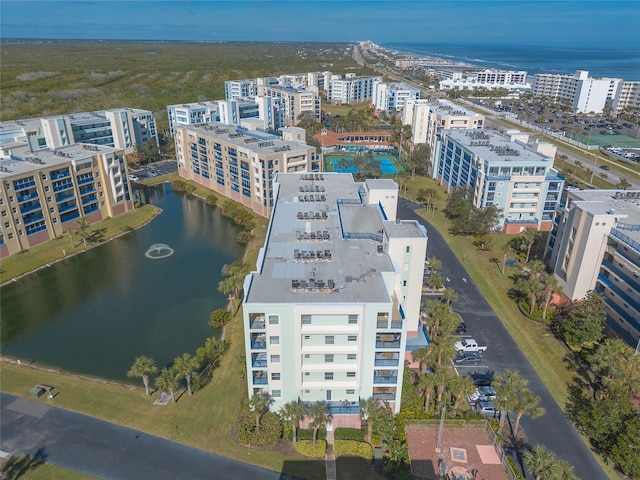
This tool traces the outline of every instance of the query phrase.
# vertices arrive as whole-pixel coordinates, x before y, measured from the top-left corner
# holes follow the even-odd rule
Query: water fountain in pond
[[[175,252],[172,248],[165,244],[162,243],[152,244],[145,254],[146,257],[152,259],[160,259],[165,258],[170,256]]]

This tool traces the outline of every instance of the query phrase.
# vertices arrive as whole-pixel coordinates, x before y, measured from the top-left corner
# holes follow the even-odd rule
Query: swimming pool
[[[354,164],[354,156],[340,156],[338,157],[331,157],[329,160],[334,171],[340,173],[358,173],[358,169]],[[393,162],[389,157],[381,156],[374,156],[374,158],[380,165],[380,172],[384,175],[396,175],[397,170]],[[342,161],[346,161],[347,166],[341,165]]]

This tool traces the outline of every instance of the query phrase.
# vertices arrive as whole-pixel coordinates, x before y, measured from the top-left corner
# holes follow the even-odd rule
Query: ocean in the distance
[[[540,73],[572,74],[577,70],[588,70],[591,77],[600,77],[621,78],[626,81],[640,81],[640,52],[635,45],[601,46],[576,46],[566,47],[559,45],[541,47],[503,44],[466,44],[420,43],[397,43],[380,44],[386,49],[420,57],[438,57],[471,64],[481,67],[509,70],[526,70],[530,76]]]

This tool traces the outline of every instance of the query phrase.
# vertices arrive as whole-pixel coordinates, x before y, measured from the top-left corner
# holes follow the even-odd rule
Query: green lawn
[[[73,237],[74,247],[68,234],[29,249],[2,260],[0,270],[0,284],[4,282],[61,259],[66,256],[82,252],[86,248],[81,238],[74,234]],[[130,212],[92,224],[89,230],[89,236],[93,236],[93,241],[89,243],[88,247],[96,246],[117,236],[124,234],[149,222],[153,217],[159,213],[159,209],[152,205],[145,205]]]
[[[89,480],[97,478],[86,474],[64,468],[29,457],[24,454],[19,456],[11,456],[0,462],[0,469],[4,475],[4,478],[11,480],[45,480],[57,479],[74,480]]]

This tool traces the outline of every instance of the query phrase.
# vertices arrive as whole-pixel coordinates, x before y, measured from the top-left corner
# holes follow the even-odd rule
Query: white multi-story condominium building
[[[91,223],[121,214],[134,209],[124,156],[124,150],[102,145],[76,144],[59,147],[55,149],[42,148],[34,151],[24,142],[12,142],[1,144],[0,171],[0,258],[7,257],[63,235],[66,229],[75,230],[77,220],[82,217]]]
[[[613,78],[593,78],[588,76],[588,71],[577,70],[574,75],[554,74],[535,74],[531,92],[537,97],[546,97],[555,100],[564,99],[570,102],[574,111],[580,113],[602,113],[605,108],[613,107],[615,99],[618,95],[618,90],[621,86],[622,80]]]
[[[429,164],[428,169],[429,174],[435,177],[433,167],[436,150],[436,142],[440,133],[444,130],[468,129],[480,129],[484,127],[485,119],[484,115],[472,111],[446,100],[434,99],[407,100],[403,112],[402,123],[411,126],[412,137],[411,141],[415,144],[428,144],[431,151],[431,156],[428,160]]]
[[[123,150],[127,153],[131,153],[136,145],[140,146],[150,139],[158,144],[158,139],[155,120],[150,111],[130,108],[114,109],[57,116],[8,121],[0,123],[0,142],[26,141],[32,149],[43,148],[48,148],[52,149],[76,143],[111,146]]]
[[[622,82],[619,91],[618,95],[614,103],[614,110],[617,115],[627,109],[640,109],[640,82],[636,81],[631,82]]]
[[[332,72],[328,71],[322,72],[312,72],[293,74],[285,74],[278,77],[278,82],[281,86],[297,88],[317,88],[318,91],[327,91],[332,74]]]
[[[213,122],[238,125],[251,129],[276,130],[284,126],[284,107],[281,99],[261,96],[239,99],[210,101],[166,106],[171,136],[175,135],[175,127],[179,126],[202,125]]]
[[[229,80],[224,82],[225,88],[225,99],[229,100],[245,98],[256,95],[256,91],[257,83],[256,79],[241,79],[239,80]]]
[[[416,100],[420,98],[421,91],[404,83],[390,83],[375,81],[373,85],[373,94],[372,103],[377,111],[382,111],[389,115],[401,115],[407,100]]]
[[[607,326],[635,348],[640,338],[640,190],[582,190],[566,188],[548,240],[546,255],[549,265],[566,295],[573,300],[581,299],[592,289],[604,294],[607,311]]]
[[[526,81],[527,71],[509,71],[486,69],[486,70],[467,73],[461,72],[452,72],[451,77],[439,82],[440,90],[465,89],[472,90],[478,88],[494,90],[495,89],[504,89],[513,90],[528,91],[532,88]]]
[[[359,400],[371,397],[389,402],[394,412],[400,411],[407,338],[418,334],[422,282],[427,242],[426,230],[418,222],[395,219],[399,187],[393,180],[368,180],[363,183],[354,182],[351,174],[325,173],[321,174],[279,174],[275,179],[274,192],[276,204],[271,217],[265,244],[260,252],[255,271],[245,278],[243,308],[248,394],[267,393],[274,401],[274,411],[289,402],[327,401],[334,427],[360,427]]]
[[[352,73],[341,77],[336,75],[332,76],[329,87],[328,97],[330,101],[347,104],[356,103],[367,101],[371,101],[373,97],[373,88],[374,82],[382,82],[383,78],[378,76],[374,77],[366,76],[359,77]]]
[[[316,122],[319,122],[321,117],[321,108],[320,97],[316,89],[311,89],[266,85],[257,85],[257,95],[279,100],[282,104],[282,111],[283,121],[285,126],[294,126],[298,123],[300,114],[308,111]]]
[[[528,135],[515,131],[509,132],[511,136],[502,135],[492,130],[445,130],[437,143],[434,167],[435,177],[449,192],[456,188],[469,187],[474,191],[473,204],[477,209],[492,205],[499,209],[502,216],[498,225],[504,233],[519,233],[527,227],[547,231],[551,229],[553,217],[559,202],[565,179],[553,168],[553,158],[555,154],[548,154],[553,150],[549,144],[533,144],[529,149],[527,145]]]
[[[274,205],[273,177],[279,172],[308,172],[321,170],[320,158],[314,148],[298,140],[304,130],[296,127],[284,128],[282,137],[262,132],[252,132],[239,126],[212,123],[202,126],[176,127],[175,142],[178,172],[181,177],[193,181],[246,206],[262,216],[269,217]]]

